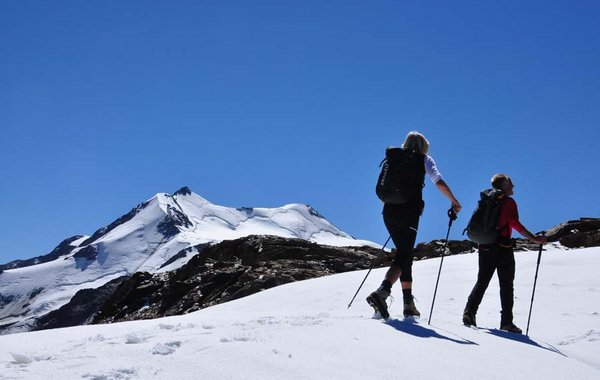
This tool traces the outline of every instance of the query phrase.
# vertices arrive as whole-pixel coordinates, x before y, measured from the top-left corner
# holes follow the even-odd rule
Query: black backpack
[[[380,167],[382,167],[376,186],[376,193],[380,200],[387,204],[405,204],[421,191],[424,186],[425,169],[424,164],[424,156],[414,151],[396,147],[388,147],[386,150],[386,158],[381,162]]]
[[[479,244],[493,244],[499,241],[500,235],[499,221],[502,198],[501,199],[502,192],[497,189],[488,189],[480,192],[480,200],[468,223],[463,233],[467,233],[468,238],[473,242]]]

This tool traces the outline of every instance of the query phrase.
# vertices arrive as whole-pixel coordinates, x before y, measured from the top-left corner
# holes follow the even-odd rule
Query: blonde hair
[[[424,155],[428,154],[430,144],[428,140],[420,133],[416,131],[410,131],[407,135],[403,144],[403,148],[411,150],[414,150],[419,153]]]
[[[491,180],[492,187],[496,189],[500,189],[501,190],[503,186],[506,181],[511,181],[510,177],[508,175],[500,173],[493,176]]]

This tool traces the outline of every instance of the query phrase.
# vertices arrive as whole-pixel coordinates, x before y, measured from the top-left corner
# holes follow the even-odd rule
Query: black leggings
[[[400,282],[412,282],[412,266],[414,254],[414,246],[418,230],[419,219],[422,211],[422,207],[405,206],[407,207],[397,207],[384,210],[383,215],[385,225],[397,250],[392,266],[400,266],[401,269]]]

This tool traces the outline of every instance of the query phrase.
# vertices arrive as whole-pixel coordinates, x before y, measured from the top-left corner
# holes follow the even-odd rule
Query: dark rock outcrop
[[[45,315],[37,320],[37,326],[32,330],[42,330],[47,329],[81,325],[88,323],[90,319],[114,292],[118,285],[128,278],[128,276],[123,276],[111,281],[104,285],[96,289],[84,289],[77,292],[68,303],[60,308]]]
[[[172,199],[176,206],[176,207],[169,204],[167,206],[167,214],[157,226],[158,231],[167,239],[171,238],[178,234],[180,231],[179,227],[192,227],[192,223],[186,214],[182,211],[181,207],[177,201],[176,195],[190,195],[191,191],[188,187],[183,187],[176,192],[173,196],[165,194],[165,196]]]
[[[184,186],[178,190],[173,194],[174,196],[181,195],[191,195],[192,193],[188,186]]]
[[[571,220],[550,229],[545,233],[549,242],[558,242],[562,245],[568,248],[595,247],[600,246],[600,218],[581,218],[577,220]],[[444,244],[444,240],[434,240],[428,243],[419,243],[415,248],[415,260],[419,260],[441,256]],[[475,252],[478,246],[468,240],[459,241],[449,240],[447,254],[451,254]],[[515,251],[538,251],[539,245],[523,238],[515,239],[516,244]]]
[[[170,238],[178,234],[180,231],[178,227],[192,227],[192,224],[187,215],[177,208],[167,204],[167,214],[159,224],[158,223],[157,230],[166,238]]]
[[[161,274],[137,273],[121,284],[95,317],[92,323],[102,323],[151,318],[188,313],[202,308],[236,299],[276,286],[291,282],[338,273],[368,268],[372,260],[380,254],[380,250],[370,247],[336,247],[324,246],[298,239],[290,239],[272,236],[250,236],[240,239],[227,241],[208,247],[203,246],[200,254],[193,257],[186,265],[175,271]],[[385,259],[378,264],[385,265]]]
[[[558,241],[564,246],[569,248],[588,247],[595,247],[600,246],[600,218],[581,218],[577,220],[571,220],[547,231],[547,236],[549,241]]]
[[[2,308],[7,305],[14,301],[15,297],[12,295],[2,295],[0,292],[0,308]]]
[[[201,252],[212,245],[211,243],[204,243],[182,250],[172,257],[159,267],[159,269],[162,269],[186,257],[194,255]]]
[[[76,264],[76,268],[83,271],[87,269],[98,257],[98,250],[97,246],[93,245],[88,245],[73,255]]]
[[[96,246],[92,245],[88,245],[73,255],[74,259],[83,259],[92,261],[96,259],[98,254],[98,250]]]
[[[434,240],[428,243],[419,243],[415,248],[414,255],[415,253],[415,260],[420,260],[442,256],[444,248],[445,240]],[[477,249],[477,245],[468,240],[464,240],[460,241],[450,240],[445,254],[446,255],[465,253],[473,252]]]
[[[4,270],[20,268],[39,264],[52,261],[60,257],[65,256],[72,252],[77,247],[70,244],[75,241],[82,238],[82,235],[76,235],[64,240],[55,248],[49,253],[45,255],[36,257],[31,259],[23,260],[16,260],[0,266],[0,272],[1,274]]]

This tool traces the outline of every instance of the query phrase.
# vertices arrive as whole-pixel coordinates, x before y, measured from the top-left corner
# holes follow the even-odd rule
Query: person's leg
[[[412,267],[414,256],[414,247],[418,231],[419,218],[420,214],[414,213],[407,215],[407,228],[403,229],[401,236],[401,241],[397,247],[399,262],[401,269],[400,279],[403,296],[403,309],[404,317],[416,316],[420,316],[420,313],[414,303],[414,298],[412,292],[413,279],[412,274]]]
[[[401,247],[397,249],[398,264],[400,265],[401,271],[399,278],[402,285],[402,289],[411,289],[413,280],[412,275],[412,267],[414,256],[414,246],[417,234],[418,220],[412,223],[414,225],[407,228],[402,231],[402,241],[399,243]]]
[[[396,248],[396,255],[390,267],[386,273],[382,286],[393,286],[396,282],[401,277],[402,273],[406,268],[406,261],[408,256],[406,253],[407,236],[409,236],[411,231],[407,218],[406,212],[396,212],[394,213],[384,213],[384,223]],[[416,240],[416,231],[414,237]]]
[[[499,256],[498,272],[498,276],[500,288],[500,294],[502,310],[501,313],[501,326],[509,326],[513,324],[513,319],[514,291],[515,264],[514,253],[512,249],[502,249]]]
[[[386,274],[386,279],[393,284],[400,278],[402,289],[412,289],[412,266],[414,255],[414,246],[418,230],[419,217],[414,215],[406,215],[401,222],[396,223],[395,233],[393,237],[394,244],[397,252],[392,265]]]
[[[473,322],[479,306],[482,300],[483,296],[496,269],[497,263],[497,252],[493,249],[489,249],[480,247],[478,255],[478,262],[479,266],[476,284],[474,286],[468,298],[464,313],[473,318]],[[476,323],[468,323],[474,325]]]
[[[403,271],[406,267],[406,261],[408,257],[405,247],[409,229],[407,221],[407,215],[403,207],[394,210],[394,212],[384,212],[384,222],[393,242],[396,247],[396,255],[392,264],[386,273],[385,278],[378,289],[372,293],[367,298],[367,302],[378,311],[379,311],[384,318],[388,318],[389,315],[385,301],[391,292],[391,288],[396,281],[401,277]],[[416,231],[414,234],[416,240]]]
[[[400,277],[402,273],[402,269],[401,265],[397,264],[394,261],[386,273],[385,278],[385,280],[389,282],[389,285],[391,289],[391,287]]]

